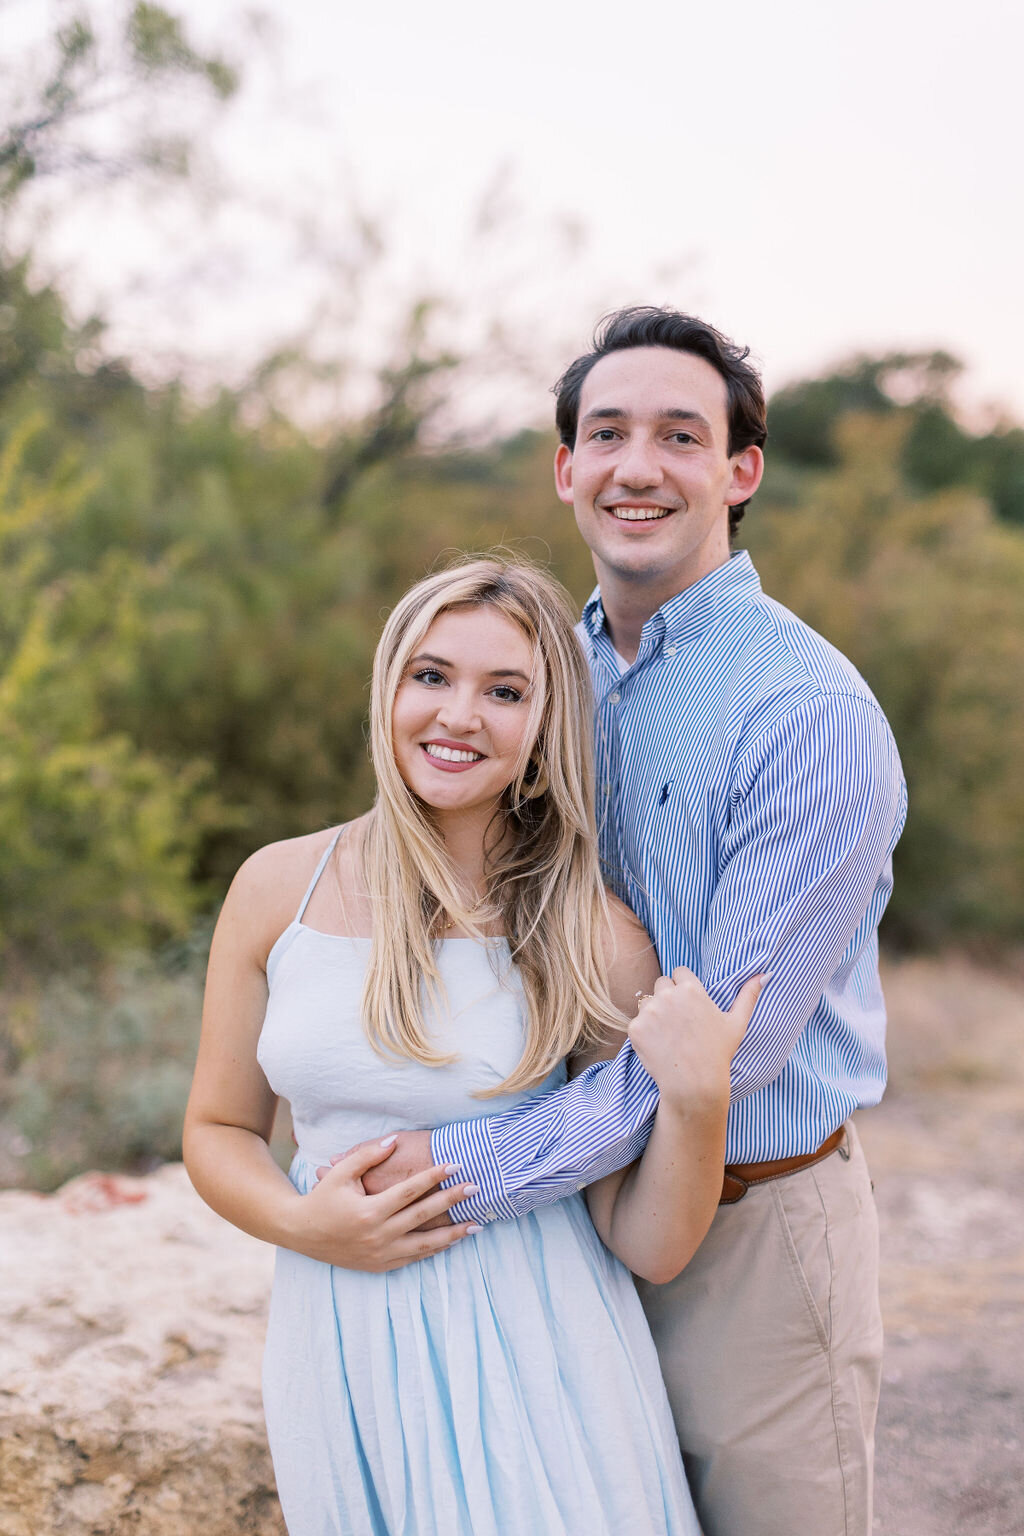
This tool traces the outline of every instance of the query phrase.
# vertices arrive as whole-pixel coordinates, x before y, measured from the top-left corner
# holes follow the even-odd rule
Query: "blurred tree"
[[[975,459],[974,482],[983,493],[989,497],[997,514],[1007,521],[1024,527],[1024,429],[1008,424],[975,441]]]
[[[903,418],[907,424],[902,437],[901,467],[910,485],[926,492],[952,486],[973,486],[990,500],[997,514],[1009,522],[1024,523],[1024,431],[1008,425],[983,435],[969,433],[959,423],[949,394],[963,366],[945,351],[919,353],[891,353],[876,357],[860,357],[823,378],[801,381],[780,390],[770,399],[768,420],[772,456],[806,468],[835,467],[840,461],[839,435],[843,418],[853,411]]]
[[[87,6],[78,4],[65,23],[57,25],[40,62],[28,74],[10,67],[0,76],[0,208],[7,207],[30,181],[49,176],[91,176],[109,180],[146,173],[183,174],[188,170],[190,142],[188,134],[161,134],[153,128],[155,99],[164,88],[178,89],[188,81],[223,101],[237,90],[238,72],[221,58],[200,54],[188,41],[182,21],[163,6],[138,1],[123,8],[122,21],[112,30],[100,27]],[[117,134],[114,148],[97,130],[116,113],[123,120],[127,110],[133,112],[134,132]]]
[[[101,706],[112,657],[121,673],[134,671],[139,607],[138,591],[153,576],[125,553],[110,553],[94,578],[59,571],[55,536],[75,520],[88,494],[88,483],[66,459],[45,476],[32,475],[23,463],[35,423],[28,422],[10,437],[0,459],[0,912],[0,954],[68,959],[149,938],[155,931],[181,931],[196,902],[190,879],[191,852],[203,828],[203,768],[200,762],[165,763],[113,725]]]
[[[770,482],[743,529],[767,589],[835,643],[864,673],[890,719],[904,760],[911,796],[910,817],[897,854],[897,882],[886,931],[906,944],[926,945],[984,939],[1013,944],[1024,927],[1024,778],[1018,768],[1024,754],[1024,538],[998,521],[978,494],[957,487],[922,497],[908,486],[902,471],[908,418],[849,414],[836,427],[837,468],[786,485],[782,501]]]

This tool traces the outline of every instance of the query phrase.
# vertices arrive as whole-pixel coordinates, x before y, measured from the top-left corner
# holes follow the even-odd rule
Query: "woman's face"
[[[533,647],[521,629],[494,607],[483,605],[445,611],[433,622],[409,661],[395,697],[392,720],[395,757],[405,783],[423,801],[441,813],[492,812],[528,754],[527,734],[531,715],[530,691],[533,668]]]

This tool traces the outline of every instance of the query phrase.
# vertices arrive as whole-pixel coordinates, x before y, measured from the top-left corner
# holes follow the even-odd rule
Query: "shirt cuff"
[[[442,1189],[463,1182],[472,1182],[478,1186],[479,1193],[458,1202],[449,1209],[449,1219],[454,1223],[473,1221],[484,1225],[496,1219],[515,1219],[518,1213],[504,1192],[501,1170],[491,1141],[488,1118],[482,1118],[438,1127],[431,1134],[431,1153],[434,1164],[455,1164],[460,1172],[442,1181]]]

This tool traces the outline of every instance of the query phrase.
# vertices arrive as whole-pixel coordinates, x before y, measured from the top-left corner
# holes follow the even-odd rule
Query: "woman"
[[[343,829],[268,846],[243,865],[223,906],[211,953],[202,1039],[186,1123],[185,1160],[198,1192],[227,1219],[279,1248],[263,1378],[268,1434],[290,1536],[429,1536],[697,1532],[652,1344],[626,1266],[664,1280],[684,1265],[708,1226],[720,1192],[729,1065],[759,991],[753,981],[724,1016],[688,974],[662,980],[646,934],[600,884],[593,828],[589,680],[564,592],[538,569],[479,560],[419,582],[390,615],[375,658],[370,724],[379,797],[372,812]],[[629,1027],[635,1046],[663,1093],[645,1157],[588,1191],[592,1221],[579,1197],[543,1208],[515,1222],[416,1230],[470,1191],[462,1184],[436,1191],[443,1167],[367,1197],[359,1175],[388,1155],[387,1132],[490,1112],[563,1082],[567,1056],[576,1071],[616,1050],[637,995],[651,994]],[[278,1095],[291,1101],[298,1151],[287,1179],[267,1150]],[[377,1138],[326,1169],[332,1151]]]

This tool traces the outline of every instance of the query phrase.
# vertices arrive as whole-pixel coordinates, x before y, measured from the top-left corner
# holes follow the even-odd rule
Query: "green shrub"
[[[142,1171],[160,1161],[180,1159],[182,1122],[198,1038],[208,928],[203,928],[188,942],[153,957],[139,954],[121,960],[98,976],[82,973],[55,975],[33,988],[0,997],[3,1020],[0,1049],[7,1066],[0,1089],[0,1182],[49,1190],[88,1168]]]

